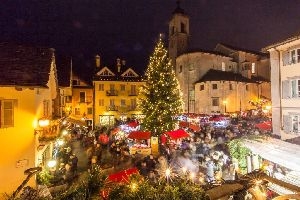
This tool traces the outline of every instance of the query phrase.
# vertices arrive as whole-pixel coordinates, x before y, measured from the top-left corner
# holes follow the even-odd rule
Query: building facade
[[[0,43],[0,66],[1,70],[0,79],[0,110],[1,114],[0,135],[1,156],[0,159],[0,193],[6,193],[11,194],[22,182],[26,177],[23,172],[27,169],[36,167],[40,165],[44,165],[47,158],[51,158],[52,144],[43,140],[45,138],[55,137],[57,125],[54,118],[55,114],[54,110],[58,91],[54,50],[47,48],[23,46],[23,45],[7,43]],[[35,187],[35,179],[33,176],[28,183],[29,186]]]
[[[300,68],[300,41],[299,36],[295,36],[288,39],[266,47],[266,50],[270,53],[271,71],[271,78],[272,108],[272,119],[273,133],[279,136],[283,139],[287,139],[297,137],[300,135],[300,75],[299,66]]]
[[[111,126],[115,124],[117,120],[125,121],[129,118],[139,118],[143,116],[141,112],[137,106],[137,100],[140,94],[139,91],[140,87],[144,84],[143,77],[138,74],[130,67],[126,66],[126,62],[124,60],[118,59],[115,67],[110,68],[106,66],[101,67],[100,62],[100,57],[96,55],[96,71],[95,75],[93,79],[94,95],[94,114],[95,126]]]
[[[175,72],[178,79],[183,96],[184,102],[184,112],[188,113],[207,114],[229,112],[239,112],[256,108],[250,104],[249,101],[259,101],[262,99],[270,100],[270,71],[268,54],[233,47],[229,45],[221,44],[217,44],[213,51],[201,50],[191,50],[188,48],[189,32],[189,18],[179,4],[172,14],[172,18],[169,22],[169,55],[175,67]],[[227,77],[221,77],[225,74],[235,78],[242,76],[240,80],[227,80]],[[210,80],[206,76],[212,77],[215,72],[214,78]],[[219,88],[211,90],[209,88]]]

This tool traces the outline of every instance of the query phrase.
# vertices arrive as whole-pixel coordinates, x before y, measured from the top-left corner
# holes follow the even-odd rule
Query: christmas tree
[[[181,98],[181,94],[178,81],[176,77],[170,60],[167,55],[167,51],[164,46],[162,39],[163,38],[159,38],[159,40],[155,47],[153,54],[150,58],[148,66],[146,72],[146,82],[144,86],[141,90],[142,97],[139,100],[139,106],[145,116],[143,120],[143,129],[147,130],[151,132],[153,136],[158,136],[163,133],[174,129],[176,123],[175,116],[182,112],[182,108],[183,102]]]

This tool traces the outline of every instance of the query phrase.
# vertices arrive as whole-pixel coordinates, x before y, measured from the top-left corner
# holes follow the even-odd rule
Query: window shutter
[[[282,98],[285,99],[290,98],[291,93],[290,90],[290,82],[289,80],[285,80],[283,81],[282,82]]]
[[[292,131],[292,125],[291,116],[287,115],[283,115],[283,129],[285,133],[291,133]]]
[[[283,66],[288,65],[290,64],[289,59],[289,51],[286,51],[282,52],[282,58]]]
[[[14,125],[14,101],[12,100],[4,100],[2,101],[1,110],[1,127],[13,127]]]

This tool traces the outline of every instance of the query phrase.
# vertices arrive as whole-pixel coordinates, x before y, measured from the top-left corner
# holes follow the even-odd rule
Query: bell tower
[[[181,1],[177,0],[177,6],[175,10],[173,11],[171,20],[169,22],[169,47],[168,45],[169,57],[171,58],[173,67],[175,68],[176,66],[176,57],[180,55],[181,54],[186,52],[188,47],[189,31],[189,17],[185,14],[184,10],[180,7],[180,2]]]

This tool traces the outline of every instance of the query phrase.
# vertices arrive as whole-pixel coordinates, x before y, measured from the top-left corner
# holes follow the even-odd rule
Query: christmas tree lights
[[[155,47],[153,54],[150,58],[148,66],[146,73],[146,82],[144,86],[141,90],[142,97],[139,99],[138,104],[142,111],[145,116],[143,120],[143,128],[151,132],[153,136],[158,136],[167,131],[173,130],[175,128],[176,120],[173,118],[177,115],[182,112],[182,108],[183,102],[181,98],[181,93],[179,87],[179,83],[176,77],[170,60],[167,55],[167,51],[164,46],[161,37]]]

